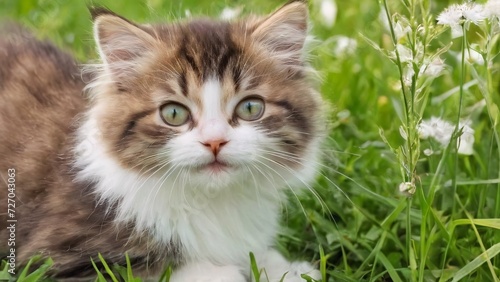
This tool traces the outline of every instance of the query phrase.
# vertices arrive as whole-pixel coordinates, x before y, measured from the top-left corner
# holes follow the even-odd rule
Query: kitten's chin
[[[226,173],[231,173],[229,172],[235,168],[226,163],[221,161],[216,160],[208,164],[203,165],[197,168],[198,172],[216,176],[219,175]]]
[[[241,181],[241,170],[235,165],[219,160],[214,160],[212,162],[196,166],[191,169],[192,173],[190,179],[198,186],[206,186],[220,189],[224,189],[224,187],[229,187],[236,183],[240,179]]]

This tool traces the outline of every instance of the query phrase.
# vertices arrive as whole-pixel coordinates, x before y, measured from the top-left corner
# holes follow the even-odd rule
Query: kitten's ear
[[[303,51],[305,42],[307,35],[308,9],[306,1],[291,1],[260,22],[252,34],[262,45],[270,51],[273,56],[281,60],[287,65],[300,65],[303,61]]]
[[[114,75],[120,75],[120,71],[128,71],[137,63],[139,59],[151,56],[157,42],[153,36],[148,32],[145,27],[141,27],[117,15],[110,11],[103,8],[93,8],[90,10],[94,23],[94,36],[100,56],[104,63]]]

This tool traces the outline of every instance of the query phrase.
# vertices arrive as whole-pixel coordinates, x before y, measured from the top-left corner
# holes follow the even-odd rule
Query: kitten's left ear
[[[112,76],[121,76],[125,73],[131,71],[141,58],[152,56],[153,52],[157,43],[156,39],[152,35],[146,28],[135,24],[117,15],[110,11],[103,8],[94,8],[90,10],[94,23],[94,35],[100,56],[104,63],[111,72]]]
[[[288,65],[301,65],[303,61],[303,51],[305,42],[307,35],[307,30],[308,12],[307,1],[291,1],[276,11],[258,24],[252,34],[272,55]]]

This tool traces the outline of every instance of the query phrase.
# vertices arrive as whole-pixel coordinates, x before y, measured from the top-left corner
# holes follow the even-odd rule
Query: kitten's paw
[[[311,264],[307,262],[294,262],[290,263],[280,254],[276,250],[271,250],[262,257],[260,261],[261,265],[259,266],[264,268],[264,280],[267,276],[268,280],[263,281],[270,282],[280,282],[284,275],[283,282],[302,282],[307,281],[300,276],[303,274],[307,275],[315,280],[319,281],[321,279],[321,275],[319,271]]]
[[[217,266],[212,264],[208,262],[199,262],[197,263],[190,263],[176,270],[170,278],[170,282],[247,282],[239,267],[233,265],[221,266]]]
[[[320,271],[316,269],[310,263],[306,262],[294,262],[290,264],[290,268],[283,281],[286,282],[302,282],[306,281],[303,277],[302,279],[302,274],[304,274],[315,280],[320,281],[321,277],[321,275]]]

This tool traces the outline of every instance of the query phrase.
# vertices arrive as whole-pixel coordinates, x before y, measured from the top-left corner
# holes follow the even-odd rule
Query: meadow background
[[[277,245],[290,258],[312,260],[322,267],[323,281],[500,281],[500,141],[498,115],[500,89],[498,33],[492,32],[493,22],[466,25],[466,36],[453,38],[450,29],[436,23],[437,16],[455,1],[421,0],[392,0],[387,2],[372,0],[336,1],[310,0],[311,32],[317,40],[311,47],[311,64],[317,69],[321,79],[320,90],[327,101],[330,133],[324,148],[323,167],[314,188],[317,194],[307,192],[298,199],[291,197],[292,204],[283,212],[283,227]],[[72,53],[82,62],[97,58],[93,43],[91,23],[86,5],[104,5],[121,15],[138,22],[171,21],[192,16],[220,17],[225,7],[240,10],[242,15],[250,13],[267,13],[282,5],[284,1],[273,0],[231,1],[165,0],[125,1],[0,0],[0,20],[11,19],[22,23],[34,31],[39,38],[47,38]],[[420,140],[419,123],[437,116],[453,125],[453,137],[448,147],[431,138]],[[466,128],[456,127],[458,119],[469,120],[469,142],[473,135],[472,150],[465,155],[456,153],[456,139]],[[411,44],[426,37],[422,58],[403,63],[402,48],[396,57],[394,41],[416,51],[420,47]],[[416,76],[422,65],[436,58],[435,53],[441,58],[442,67],[437,74]],[[390,31],[385,6],[392,17],[394,30],[397,24],[411,28],[401,37]],[[405,66],[417,71],[408,76]],[[479,50],[479,57],[470,50]],[[491,33],[487,37],[483,27]]]

